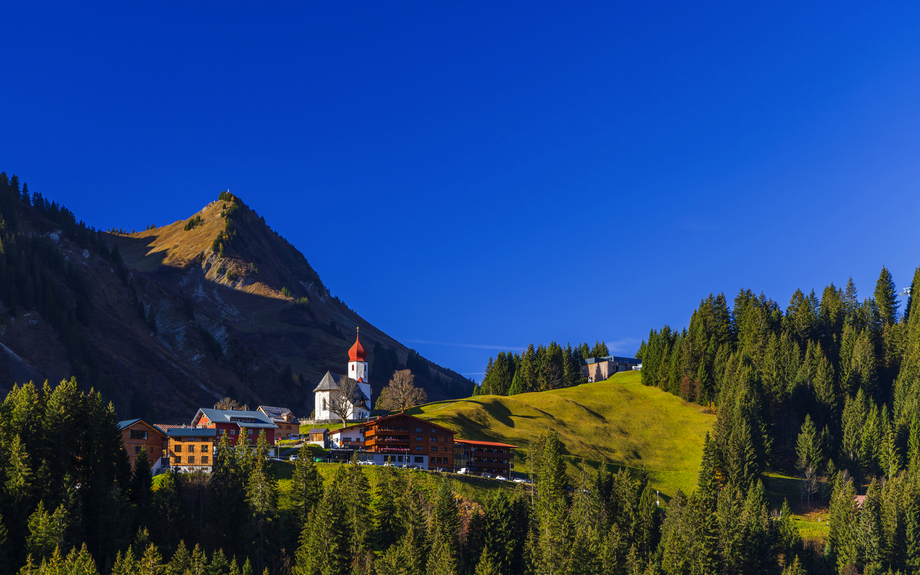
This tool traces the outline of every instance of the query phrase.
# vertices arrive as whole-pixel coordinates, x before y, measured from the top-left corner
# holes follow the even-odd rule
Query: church
[[[371,389],[368,379],[368,373],[367,352],[361,344],[358,332],[353,346],[349,349],[348,354],[347,376],[327,372],[314,390],[315,403],[314,414],[314,420],[320,421],[338,419],[338,417],[329,410],[333,394],[339,390],[339,382],[346,377],[355,380],[364,397],[362,402],[352,407],[346,419],[362,419],[370,416],[371,402]]]

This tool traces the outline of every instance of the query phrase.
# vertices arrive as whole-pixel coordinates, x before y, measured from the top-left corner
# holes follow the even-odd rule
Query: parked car
[[[513,479],[513,482],[518,483],[526,483],[529,481],[525,478],[518,477]]]
[[[470,473],[468,468],[462,468],[456,473],[461,474],[468,474]]]
[[[483,472],[481,475],[481,477],[486,478],[493,478],[493,475],[487,472]]]
[[[505,481],[509,480],[505,477],[501,475],[496,475],[494,478],[498,480]]]

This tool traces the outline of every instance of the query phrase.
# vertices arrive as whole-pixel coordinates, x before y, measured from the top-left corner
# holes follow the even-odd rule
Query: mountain
[[[94,386],[115,404],[120,417],[145,417],[167,422],[188,421],[198,407],[209,407],[225,395],[252,406],[264,404],[289,406],[300,417],[312,412],[312,390],[326,370],[342,373],[358,327],[362,344],[368,349],[374,398],[396,368],[410,367],[432,400],[470,395],[472,383],[453,371],[431,363],[393,339],[332,296],[306,258],[237,197],[226,192],[188,219],[137,233],[99,232],[78,221],[73,213],[3,175],[0,182],[0,387],[10,388],[13,382],[55,380],[76,376],[82,387]]]

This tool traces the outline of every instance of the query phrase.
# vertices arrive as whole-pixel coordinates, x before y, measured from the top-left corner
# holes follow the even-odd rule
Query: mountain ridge
[[[187,219],[135,233],[97,232],[69,215],[66,227],[60,224],[62,208],[26,196],[3,175],[0,182],[7,220],[16,221],[16,237],[56,252],[85,282],[89,295],[83,298],[67,287],[61,287],[61,308],[75,308],[84,300],[83,322],[70,322],[67,335],[35,309],[5,303],[0,310],[0,382],[9,388],[14,381],[68,378],[75,373],[83,385],[95,385],[114,403],[121,417],[147,417],[173,421],[186,420],[197,407],[209,406],[225,394],[252,405],[262,403],[287,405],[304,417],[312,411],[312,389],[327,370],[343,371],[356,326],[361,328],[361,341],[370,352],[371,373],[379,378],[371,382],[375,398],[393,370],[410,364],[429,396],[435,399],[468,395],[472,384],[457,373],[429,362],[363,318],[331,294],[301,252],[275,232],[239,198],[226,192]]]

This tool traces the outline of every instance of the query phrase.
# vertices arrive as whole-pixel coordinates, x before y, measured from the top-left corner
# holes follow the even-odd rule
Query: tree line
[[[581,371],[581,364],[583,360],[610,356],[609,351],[604,342],[596,342],[593,347],[585,342],[575,347],[568,343],[565,348],[552,341],[548,346],[541,345],[535,348],[532,343],[519,354],[512,352],[499,352],[494,360],[490,357],[480,384],[474,388],[474,395],[510,395],[570,387],[587,382],[587,378],[583,377]]]

